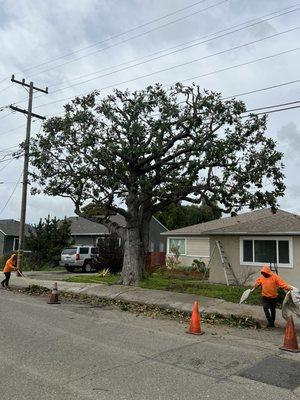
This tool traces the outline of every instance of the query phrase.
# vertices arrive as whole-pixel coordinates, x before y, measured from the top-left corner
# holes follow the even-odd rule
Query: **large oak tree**
[[[172,203],[183,201],[198,204],[202,203],[218,205],[219,209],[226,213],[235,213],[245,206],[251,209],[264,206],[277,207],[277,197],[283,195],[284,189],[281,159],[283,155],[276,150],[276,144],[266,133],[266,118],[253,115],[244,118],[246,110],[245,104],[235,99],[223,101],[220,94],[201,90],[195,85],[188,87],[178,84],[166,91],[161,85],[149,86],[144,90],[133,92],[116,90],[102,99],[97,91],[81,98],[77,97],[67,105],[63,116],[49,118],[44,125],[43,132],[34,139],[31,146],[31,153],[33,192],[42,192],[48,195],[67,197],[74,202],[76,214],[92,218],[87,211],[86,204],[93,204],[90,208],[108,227],[123,238],[125,244],[122,278],[124,284],[137,284],[143,276],[145,253],[148,247],[150,221],[152,216]],[[126,219],[126,228],[109,221],[108,214],[116,211]]]

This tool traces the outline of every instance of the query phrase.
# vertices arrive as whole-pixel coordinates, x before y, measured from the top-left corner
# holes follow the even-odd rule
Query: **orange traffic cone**
[[[201,323],[199,310],[199,306],[198,301],[195,301],[193,308],[191,317],[190,321],[190,325],[188,330],[187,333],[197,335],[202,335],[204,332],[201,331]]]
[[[291,315],[288,319],[285,331],[284,342],[283,346],[279,348],[286,351],[295,352],[299,352],[298,345],[297,337],[294,323],[293,318]]]
[[[60,302],[58,300],[58,292],[57,285],[56,281],[53,285],[53,287],[50,298],[48,304],[59,304]]]

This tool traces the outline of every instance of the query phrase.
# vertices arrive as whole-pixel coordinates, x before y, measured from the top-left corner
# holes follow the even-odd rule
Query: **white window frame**
[[[17,251],[18,249],[18,247],[16,247],[16,243],[18,239],[19,241],[19,237],[14,237],[13,244],[13,251]]]
[[[167,253],[168,255],[173,254],[170,251],[170,240],[184,240],[185,244],[185,252],[183,253],[178,254],[181,256],[185,256],[187,251],[187,241],[185,237],[168,237],[167,244]]]
[[[263,263],[261,262],[253,262],[243,261],[243,241],[246,240],[252,240],[253,242],[253,258],[255,253],[254,245],[254,241],[265,240],[276,240],[276,247],[277,257],[279,253],[278,245],[279,247],[279,241],[288,241],[289,243],[289,254],[290,262],[288,263],[277,263],[278,268],[279,267],[286,268],[293,268],[293,239],[292,237],[282,236],[252,236],[248,237],[244,236],[246,237],[240,237],[240,265],[251,266],[257,266],[261,267]]]

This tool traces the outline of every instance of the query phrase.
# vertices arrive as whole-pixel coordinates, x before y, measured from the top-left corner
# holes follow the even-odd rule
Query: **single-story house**
[[[102,224],[91,221],[82,217],[68,217],[67,220],[71,222],[71,234],[74,240],[75,244],[88,245],[96,245],[98,240],[100,237],[109,236],[109,231],[107,227]],[[167,228],[162,224],[153,216],[150,225],[150,229],[149,252],[166,252],[166,238],[160,234],[166,232]],[[119,215],[110,216],[111,221],[118,223],[121,226],[125,226],[125,220],[123,216]]]
[[[20,222],[12,219],[5,219],[0,221],[0,256],[3,256],[12,252],[18,250],[19,240],[19,236]],[[30,225],[25,225],[25,236],[29,235]]]
[[[239,281],[244,281],[247,277],[250,284],[259,274],[260,269],[263,264],[267,264],[278,269],[278,273],[292,285],[300,287],[300,216],[279,209],[275,214],[268,208],[245,213],[232,217],[228,217],[163,233],[167,238],[167,254],[171,252],[172,246],[178,246],[180,253],[180,261],[185,265],[190,265],[195,258],[206,260],[210,270],[210,281],[214,283],[226,283],[226,280],[219,253],[216,249],[216,242],[221,243],[229,263],[235,275]]]

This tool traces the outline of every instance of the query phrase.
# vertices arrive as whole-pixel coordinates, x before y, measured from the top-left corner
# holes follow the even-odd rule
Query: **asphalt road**
[[[246,399],[291,400],[300,398],[300,354],[284,353],[277,348],[282,342],[282,331],[234,329],[222,326],[204,326],[206,333],[202,336],[185,335],[185,326],[176,321],[154,319],[121,311],[112,307],[94,308],[85,305],[73,304],[48,305],[46,300],[0,290],[0,334],[0,364],[1,400],[50,400],[103,399],[108,400],[202,399],[223,400]]]

